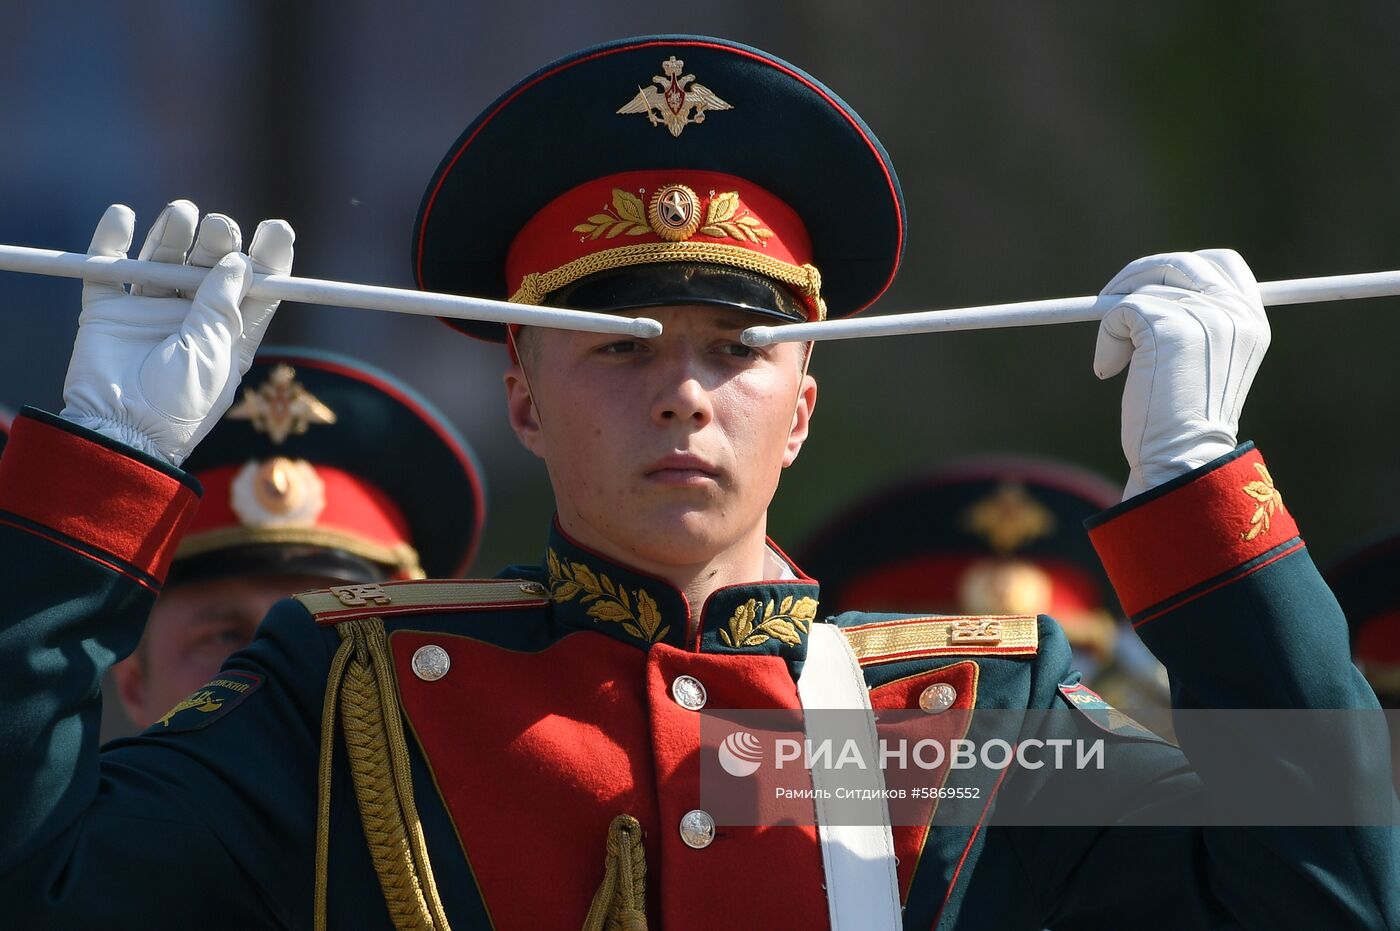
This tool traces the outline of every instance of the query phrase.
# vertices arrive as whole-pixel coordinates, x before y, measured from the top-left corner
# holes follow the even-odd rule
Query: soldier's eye
[[[249,642],[249,637],[241,628],[232,626],[214,632],[210,638],[211,642],[234,649],[240,648]]]
[[[636,352],[639,346],[636,340],[622,340],[603,345],[597,351],[610,354],[622,354]]]

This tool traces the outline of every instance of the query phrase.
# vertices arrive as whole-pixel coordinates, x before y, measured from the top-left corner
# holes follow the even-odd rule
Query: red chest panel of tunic
[[[957,696],[945,710],[947,727],[919,727],[914,730],[917,737],[933,737],[944,742],[965,736],[969,719],[968,714],[975,705],[979,666],[974,662],[968,661],[905,677],[872,689],[870,695],[873,710],[877,713],[888,710],[907,711],[920,708],[920,698],[925,689],[940,684],[952,686]],[[923,853],[937,805],[936,801],[912,798],[891,804],[895,822],[892,829],[901,899],[907,901],[912,880]],[[922,771],[911,769],[886,773],[886,783],[892,788],[914,789],[917,784],[939,787],[945,784],[950,769],[946,762],[932,770]],[[896,731],[882,735],[889,739],[901,736]]]
[[[514,652],[463,636],[400,630],[390,637],[402,705],[449,813],[494,925],[500,929],[580,926],[603,875],[608,823],[619,813],[633,814],[644,828],[648,914],[663,927],[826,927],[827,914],[820,849],[814,827],[719,827],[713,842],[698,850],[684,844],[679,829],[682,816],[700,805],[700,717],[671,698],[671,682],[685,674],[703,682],[711,708],[764,709],[799,707],[795,684],[780,656],[701,654],[659,644],[646,651],[587,631],[567,636],[539,652]],[[410,669],[414,651],[430,643],[445,649],[450,657],[450,673],[435,681],[420,680]],[[436,870],[450,868],[444,852],[434,852]]]

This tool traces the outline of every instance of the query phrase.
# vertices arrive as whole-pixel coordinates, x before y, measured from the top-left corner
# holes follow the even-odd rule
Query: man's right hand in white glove
[[[249,367],[278,303],[246,299],[252,273],[287,274],[292,265],[294,233],[284,220],[266,220],[259,225],[246,256],[240,253],[241,233],[231,218],[211,213],[200,220],[196,205],[179,199],[166,207],[154,222],[138,258],[210,268],[194,296],[134,285],[129,293],[121,286],[90,282],[84,284],[79,328],[65,383],[63,418],[178,466],[231,405],[240,380]],[[135,214],[125,205],[113,205],[103,214],[87,254],[125,257],[134,236]]]

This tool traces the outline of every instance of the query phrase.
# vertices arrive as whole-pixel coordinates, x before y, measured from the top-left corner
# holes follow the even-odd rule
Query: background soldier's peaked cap
[[[1111,650],[1114,617],[1119,611],[1114,593],[1083,527],[1083,521],[1120,502],[1118,486],[1092,472],[1051,460],[1017,457],[965,459],[875,492],[827,519],[794,554],[797,563],[821,584],[822,608],[832,614],[849,610],[975,614],[1053,613],[1075,646]]]
[[[705,303],[735,306],[787,320],[848,316],[870,305],[889,287],[903,254],[906,226],[902,193],[888,154],[857,114],[813,76],[761,50],[716,38],[678,35],[629,38],[574,53],[523,79],[477,117],[445,155],[421,202],[412,245],[416,280],[421,289],[600,310],[617,310],[673,303]],[[474,335],[501,340],[505,329],[497,324],[447,322]],[[721,271],[697,276],[696,267]]]
[[[1386,706],[1400,708],[1400,583],[1400,528],[1355,550],[1327,568],[1323,574],[1349,621],[1353,659]]]
[[[322,351],[263,347],[243,381],[234,404],[183,465],[201,481],[205,491],[191,529],[176,552],[172,579],[264,572],[322,575],[354,581],[460,575],[474,556],[484,517],[484,487],[471,450],[446,417],[408,386],[388,374],[356,360]]]

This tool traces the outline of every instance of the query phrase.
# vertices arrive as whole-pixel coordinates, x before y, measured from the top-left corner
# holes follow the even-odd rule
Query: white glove
[[[1256,279],[1242,258],[1233,250],[1206,250],[1193,253],[1172,253],[1143,258],[1129,264],[1100,293],[1128,296],[1104,317],[1098,335],[1093,371],[1103,380],[1129,366],[1122,407],[1122,446],[1130,468],[1125,500],[1231,452],[1237,445],[1238,418],[1248,391],[1271,338]]]
[[[129,293],[121,286],[90,282],[84,284],[79,328],[65,383],[63,418],[178,466],[230,406],[278,304],[244,299],[251,282],[248,269],[263,274],[287,274],[292,264],[294,233],[284,220],[269,220],[259,224],[247,256],[240,254],[241,234],[235,221],[212,212],[200,222],[196,205],[181,199],[169,204],[154,222],[139,258],[211,268],[192,299],[164,289],[133,287]],[[133,239],[135,214],[125,205],[113,205],[103,214],[87,254],[124,257]]]

